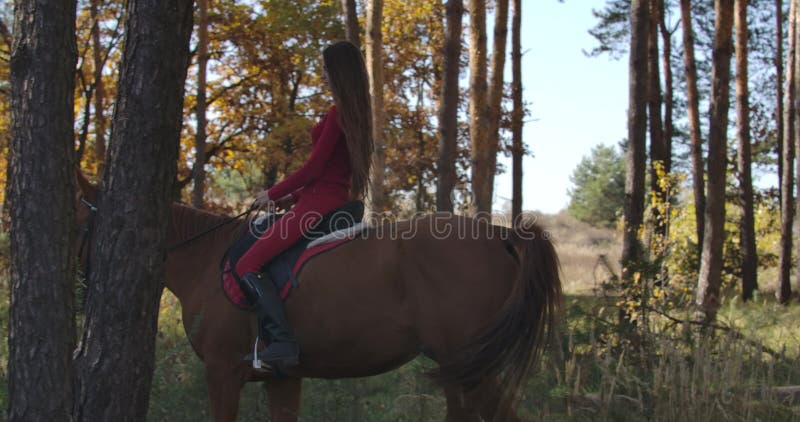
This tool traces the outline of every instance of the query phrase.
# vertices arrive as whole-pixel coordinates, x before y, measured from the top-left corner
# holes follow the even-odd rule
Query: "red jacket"
[[[312,150],[309,157],[302,167],[268,190],[269,199],[277,200],[291,193],[296,199],[304,187],[315,186],[325,189],[350,189],[351,171],[350,159],[344,132],[339,125],[337,119],[337,112],[335,104],[312,130]]]

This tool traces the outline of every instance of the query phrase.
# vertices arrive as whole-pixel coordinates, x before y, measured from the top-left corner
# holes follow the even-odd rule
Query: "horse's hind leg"
[[[300,402],[302,379],[289,377],[281,379],[272,379],[267,382],[267,390],[270,415],[270,421],[275,422],[294,422],[298,420]]]
[[[448,386],[444,388],[447,404],[447,411],[446,422],[468,422],[472,421],[479,422],[480,420],[479,416],[465,405],[464,397],[461,388],[456,386]]]
[[[520,422],[522,421],[516,413],[513,407],[513,401],[508,397],[501,395],[498,388],[496,388],[496,384],[491,384],[480,392],[473,393],[470,401],[470,396],[466,397],[470,402],[475,403],[479,408],[479,412],[483,420],[494,422]]]

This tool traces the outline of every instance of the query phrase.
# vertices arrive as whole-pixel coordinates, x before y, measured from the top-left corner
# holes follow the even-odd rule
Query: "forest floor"
[[[719,314],[719,325],[725,327],[703,338],[687,324],[654,322],[646,334],[629,335],[616,324],[615,299],[599,295],[601,285],[611,272],[618,273],[620,237],[615,230],[590,227],[564,214],[538,217],[551,234],[561,259],[565,301],[565,329],[535,369],[521,392],[518,410],[523,420],[800,420],[800,391],[790,388],[800,385],[800,369],[795,365],[800,354],[800,305],[777,306],[769,291],[744,305],[732,293],[726,296]],[[344,380],[305,380],[300,420],[313,421],[442,421],[445,415],[445,396],[422,374],[434,364],[421,357],[395,371],[375,377]],[[182,329],[179,301],[170,293],[164,292],[160,314],[155,369],[148,421],[190,421],[209,420],[207,394],[201,361],[194,354]],[[244,387],[239,421],[266,420],[268,412],[264,385],[255,382]],[[0,342],[0,407],[7,408],[7,342]],[[8,333],[8,283],[5,274],[0,279],[0,331]]]

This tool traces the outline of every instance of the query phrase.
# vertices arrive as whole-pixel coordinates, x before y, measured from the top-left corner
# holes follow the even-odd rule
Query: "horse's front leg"
[[[236,422],[239,405],[240,395],[245,382],[244,371],[241,364],[237,367],[209,363],[207,358],[205,369],[205,377],[208,390],[212,421],[217,422]]]
[[[267,383],[268,402],[270,414],[270,421],[275,422],[294,422],[298,420],[300,403],[302,378],[287,377],[282,379],[270,379]]]

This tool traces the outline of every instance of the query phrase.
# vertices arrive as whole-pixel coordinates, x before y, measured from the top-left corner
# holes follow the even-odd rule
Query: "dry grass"
[[[621,235],[611,228],[598,228],[576,220],[565,211],[554,215],[534,213],[532,215],[545,229],[549,233],[558,253],[562,268],[562,280],[564,291],[569,294],[589,294],[603,280],[609,277],[609,271],[619,274],[619,263],[621,248]]]

